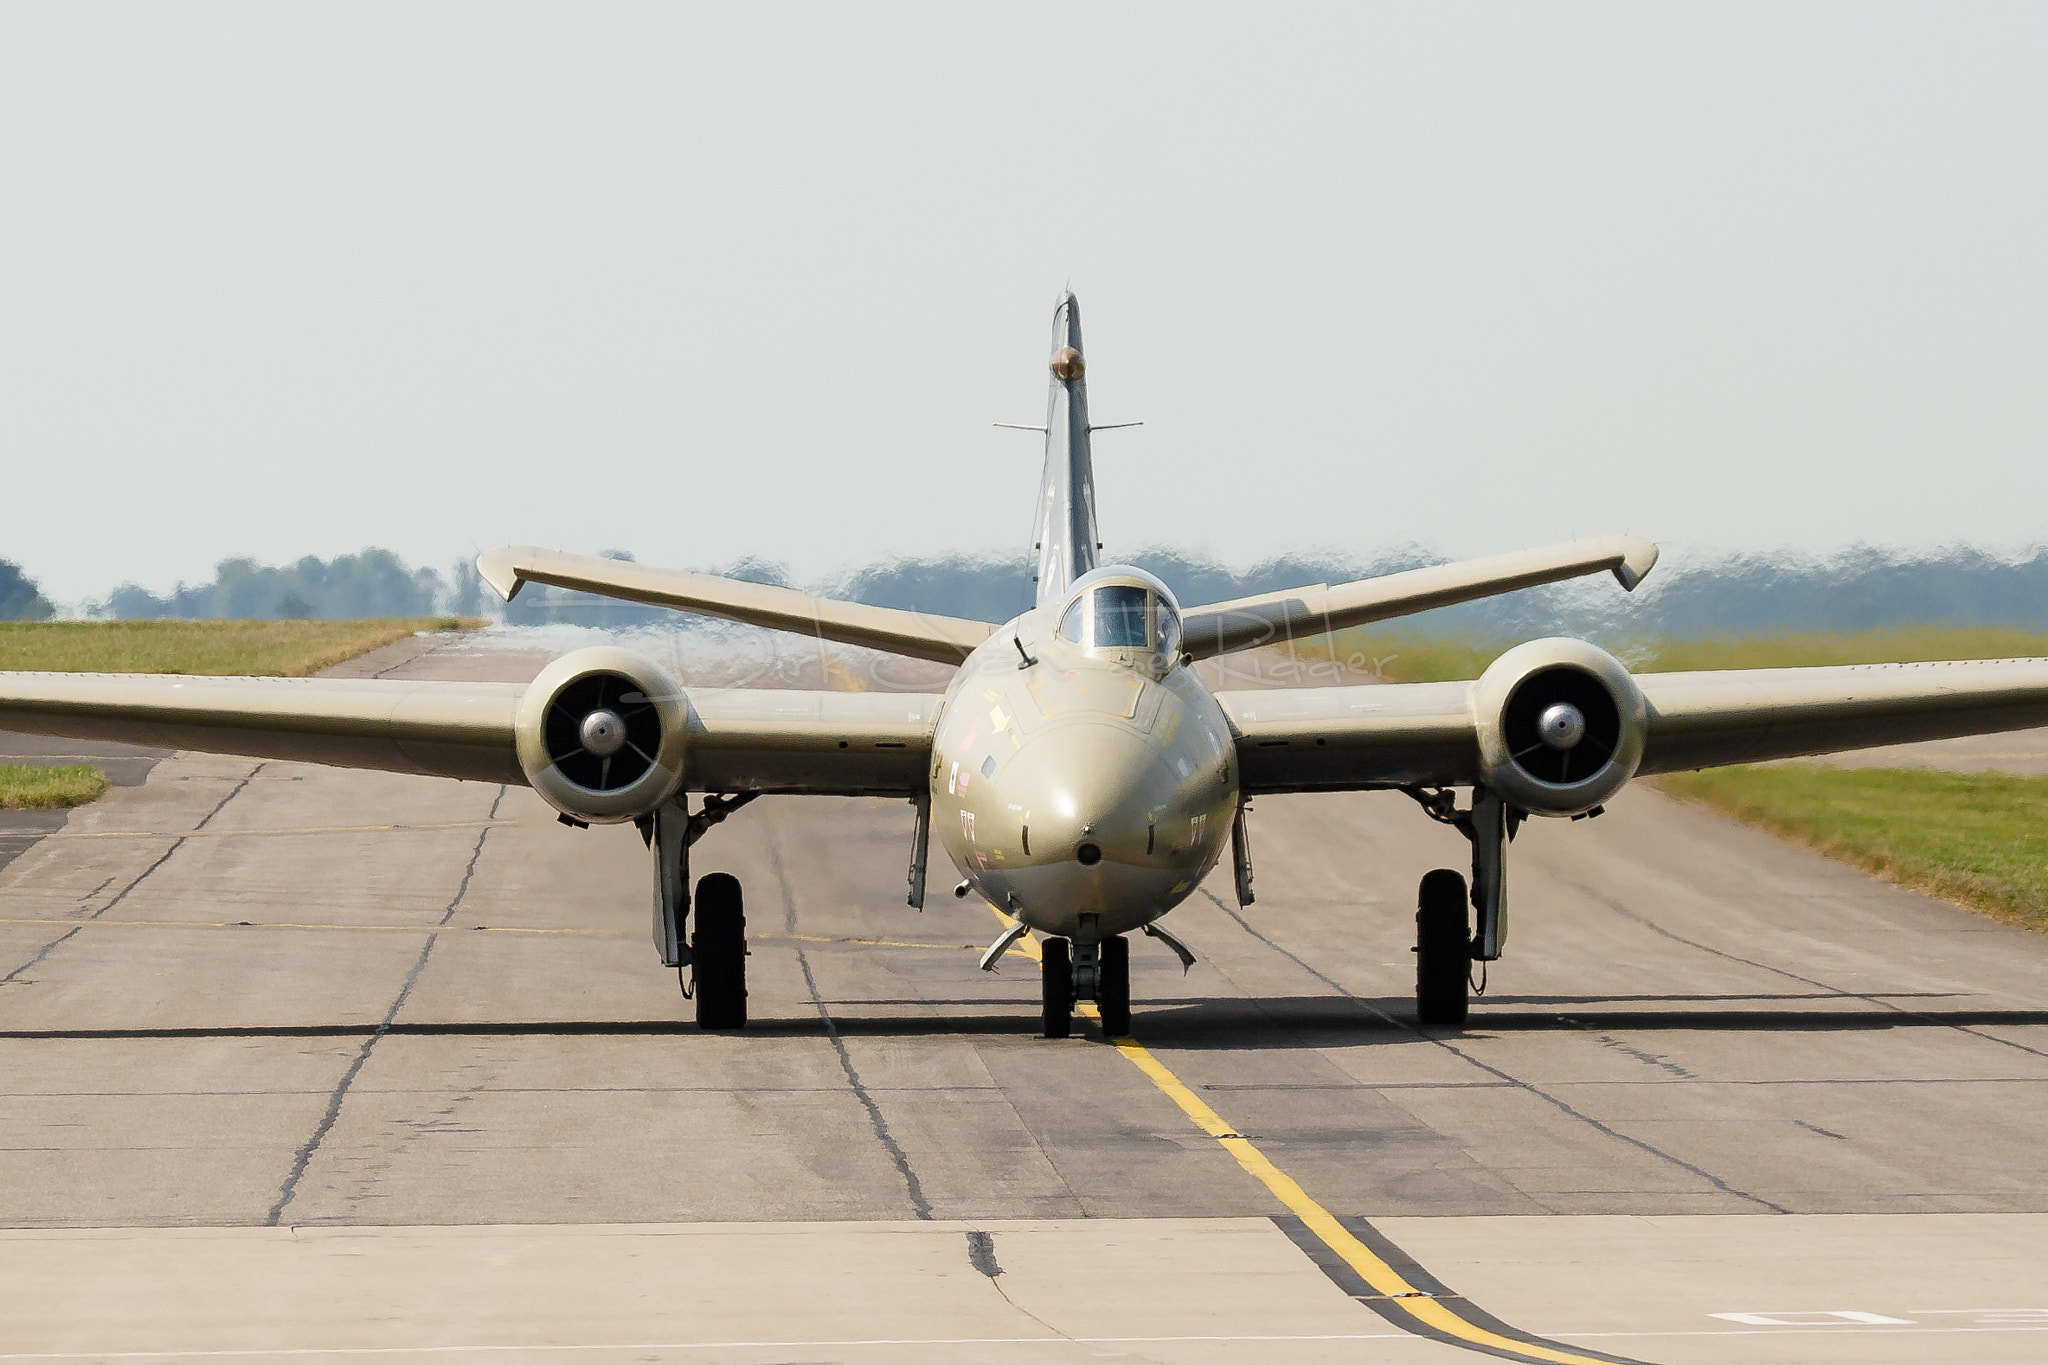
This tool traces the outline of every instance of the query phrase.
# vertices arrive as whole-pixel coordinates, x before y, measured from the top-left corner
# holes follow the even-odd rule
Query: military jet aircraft
[[[710,1029],[746,1023],[743,890],[729,874],[705,875],[689,894],[689,849],[706,831],[760,794],[906,797],[915,806],[908,903],[922,907],[931,830],[962,877],[957,894],[982,896],[1015,920],[981,962],[988,968],[1022,932],[1042,934],[1043,1034],[1067,1037],[1077,1000],[1093,999],[1108,1037],[1130,1030],[1128,937],[1143,931],[1192,960],[1160,922],[1231,852],[1237,901],[1253,902],[1245,803],[1265,793],[1399,789],[1471,841],[1470,875],[1442,868],[1421,879],[1416,917],[1417,1011],[1423,1024],[1457,1026],[1467,1020],[1471,963],[1498,960],[1507,942],[1509,844],[1526,817],[1593,814],[1635,776],[2048,724],[2048,659],[1632,675],[1614,656],[1581,639],[1542,638],[1508,650],[1473,681],[1212,692],[1190,666],[1203,659],[1604,571],[1633,591],[1658,557],[1650,541],[1616,536],[1190,608],[1142,567],[1100,564],[1080,310],[1070,293],[1055,308],[1043,474],[1036,509],[1036,605],[1001,625],[818,598],[788,589],[521,546],[481,555],[478,570],[508,600],[529,582],[560,586],[957,666],[945,691],[929,695],[683,688],[652,661],[616,647],[582,648],[551,661],[530,684],[0,673],[0,728],[530,786],[570,824],[635,821],[651,852],[653,937],[661,959],[693,987],[697,1022]]]

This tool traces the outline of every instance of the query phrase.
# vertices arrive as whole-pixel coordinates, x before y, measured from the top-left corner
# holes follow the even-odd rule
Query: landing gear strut
[[[1510,841],[1527,815],[1484,787],[1474,787],[1470,809],[1459,811],[1450,788],[1402,788],[1433,819],[1458,829],[1473,845],[1472,876],[1468,897],[1466,880],[1455,871],[1440,868],[1425,875],[1419,890],[1417,920],[1417,1000],[1419,1020],[1426,1025],[1461,1026],[1467,1021],[1471,962],[1494,962],[1502,956],[1507,936],[1507,856]],[[1468,919],[1466,905],[1475,913]]]
[[[1416,991],[1419,1020],[1423,1025],[1463,1026],[1468,1014],[1468,992],[1472,947],[1466,881],[1454,870],[1438,869],[1427,873],[1420,883],[1417,908]]]
[[[706,794],[700,813],[690,815],[683,797],[673,798],[635,823],[653,854],[653,937],[663,965],[677,968],[684,996],[695,999],[697,1022],[706,1029],[738,1029],[746,1024],[745,941],[742,895],[739,882],[728,874],[708,874],[696,886],[697,917],[694,935],[685,935],[689,910],[689,849],[711,828],[754,799],[757,793],[745,792],[732,795]]]

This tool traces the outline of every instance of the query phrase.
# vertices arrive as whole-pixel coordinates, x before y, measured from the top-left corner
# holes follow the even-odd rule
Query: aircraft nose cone
[[[1226,834],[1232,789],[1216,782],[1213,768],[1189,768],[1155,737],[1129,724],[1076,721],[1050,724],[1032,734],[983,787],[985,805],[976,817],[974,843],[961,867],[984,886],[984,893],[1048,934],[1116,934],[1130,931],[1179,902],[1215,858],[1219,839]]]
[[[1082,861],[1089,866],[1106,858],[1115,861],[1143,845],[1148,790],[1164,776],[1143,736],[1118,725],[1079,724],[1058,727],[1033,737],[1012,761],[1012,771],[1004,778],[1006,792],[1030,813],[1033,856]],[[1093,856],[1083,855],[1084,844]]]

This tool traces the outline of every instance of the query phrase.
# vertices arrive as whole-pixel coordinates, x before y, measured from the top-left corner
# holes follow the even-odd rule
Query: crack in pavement
[[[352,1062],[331,1093],[322,1118],[307,1141],[296,1151],[292,1166],[280,1188],[278,1198],[267,1214],[264,1226],[279,1227],[283,1213],[296,1197],[297,1189],[311,1161],[337,1121],[346,1096],[379,1042],[391,1032],[393,1023],[415,987],[437,943],[441,926],[446,926],[465,899],[492,826],[481,829],[461,879],[454,894],[380,1021],[363,1043]],[[501,785],[490,810],[493,820],[508,788]]]
[[[1888,993],[1883,996],[1844,990],[1821,980],[1807,977],[1780,967],[1746,958],[1683,936],[1659,924],[1602,890],[1582,884],[1560,874],[1555,874],[1561,884],[1599,903],[1620,916],[1668,940],[1729,961],[1772,973],[1828,993],[1826,998],[1863,1001],[1889,1011],[2039,1057],[2048,1057],[2048,1052],[2012,1040],[1981,1032],[1971,1026],[1942,1019],[1938,1016],[1893,1003],[1899,993]]]
[[[238,795],[249,786],[250,782],[267,766],[267,762],[259,762],[224,795],[219,802],[184,835],[180,835],[155,861],[103,906],[93,912],[88,918],[98,919],[119,904],[145,880],[166,863],[182,846],[189,835],[205,828]]]
[[[862,1080],[816,982],[807,954],[799,943],[796,948],[797,958],[813,1005],[820,1018],[848,1085],[866,1112],[871,1130],[904,1182],[916,1218],[929,1221],[934,1215],[920,1182],[900,1144],[896,1141],[882,1112]],[[767,824],[765,844],[771,870],[776,879],[783,903],[785,931],[793,933],[797,925],[797,908],[782,857],[780,843],[772,823]]]
[[[1420,1039],[1445,1050],[1474,1067],[1545,1102],[1566,1115],[1603,1134],[1696,1176],[1720,1191],[1777,1213],[1790,1213],[1788,1209],[1769,1200],[1737,1188],[1711,1172],[1644,1141],[1617,1130],[1578,1109],[1558,1097],[1475,1056],[1443,1038],[1435,1037],[1418,1026],[1386,1013],[1258,931],[1238,913],[1205,887],[1201,893],[1245,932],[1337,992],[1394,1027],[1406,1029]]]
[[[86,916],[87,920],[98,919],[121,901],[164,864],[183,845],[186,836],[181,835],[156,859],[105,905]],[[46,944],[28,961],[0,978],[0,985],[16,984],[21,975],[46,960],[52,951],[78,934],[85,925],[81,922]],[[229,801],[245,789],[266,764],[260,761],[193,827],[194,831],[202,828],[223,810]],[[110,877],[80,900],[85,902],[109,885],[114,878]]]

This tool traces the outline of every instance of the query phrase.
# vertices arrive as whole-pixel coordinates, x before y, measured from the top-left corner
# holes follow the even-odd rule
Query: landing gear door
[[[1473,875],[1470,895],[1477,919],[1472,955],[1475,960],[1492,961],[1500,958],[1506,939],[1507,858],[1510,820],[1509,811],[1499,796],[1483,789],[1476,789],[1469,818],[1473,853]]]
[[[690,956],[684,929],[688,910],[688,813],[680,801],[668,800],[654,811],[650,847],[653,854],[653,939],[665,967],[678,967],[689,964]]]

